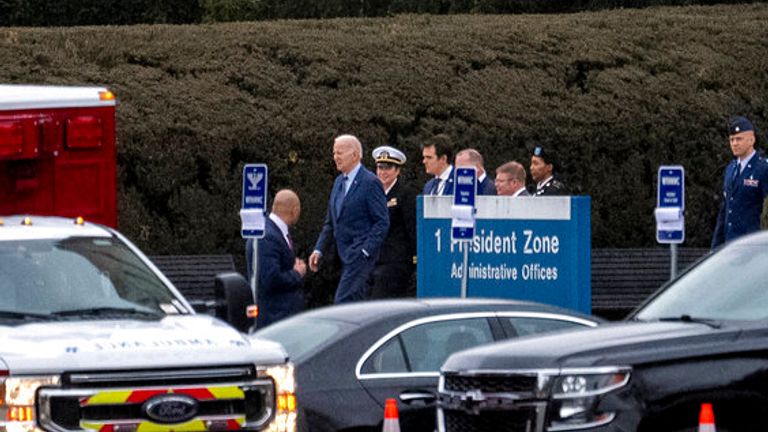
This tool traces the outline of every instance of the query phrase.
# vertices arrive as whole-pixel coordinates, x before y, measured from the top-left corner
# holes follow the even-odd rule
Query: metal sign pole
[[[670,244],[670,279],[674,279],[676,277],[678,268],[678,256],[677,245],[677,243]]]
[[[252,256],[252,272],[250,284],[251,284],[252,295],[253,297],[252,301],[256,304],[258,297],[257,298],[258,288],[258,239],[254,238],[252,242],[253,247],[252,248],[253,251]]]
[[[461,298],[467,298],[468,271],[468,260],[469,248],[470,242],[463,242],[464,249],[463,254],[462,278],[461,285]]]

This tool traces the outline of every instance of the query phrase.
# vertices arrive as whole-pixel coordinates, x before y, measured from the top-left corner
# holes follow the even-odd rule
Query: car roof
[[[325,319],[345,322],[358,325],[384,319],[391,319],[396,316],[419,315],[432,315],[446,313],[486,311],[490,309],[545,312],[572,315],[599,322],[599,318],[549,305],[524,301],[489,298],[412,298],[408,299],[375,300],[323,307],[302,313],[303,318]]]
[[[100,225],[85,222],[78,224],[77,219],[71,218],[44,216],[15,216],[0,216],[0,241],[16,240],[59,239],[71,237],[109,237],[113,234],[106,228]]]
[[[744,236],[725,244],[728,245],[753,246],[763,246],[768,245],[768,231],[760,231],[755,233]]]

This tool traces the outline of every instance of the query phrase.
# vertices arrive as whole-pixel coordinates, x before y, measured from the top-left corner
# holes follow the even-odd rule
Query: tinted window
[[[507,318],[519,336],[548,332],[579,327],[583,327],[583,325],[572,322],[554,319],[523,317],[512,317]]]
[[[407,371],[407,368],[401,346],[399,336],[391,339],[375,352],[364,365],[361,373],[394,373]]]
[[[291,359],[297,359],[312,351],[328,342],[341,332],[345,328],[343,323],[325,320],[309,319],[302,317],[294,317],[279,321],[254,333],[253,336],[271,340],[280,343],[284,348]]]
[[[471,318],[427,323],[406,329],[399,336],[405,352],[400,351],[399,343],[395,343],[397,339],[393,338],[375,352],[366,362],[362,370],[365,373],[374,373],[383,371],[392,372],[437,372],[446,358],[455,352],[482,344],[494,341],[488,321],[484,318]]]

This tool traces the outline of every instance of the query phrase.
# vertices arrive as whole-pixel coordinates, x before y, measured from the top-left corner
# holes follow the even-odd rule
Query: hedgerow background
[[[746,114],[761,128],[768,127],[768,4],[728,6],[667,7],[555,15],[410,15],[371,19],[300,20],[199,25],[150,25],[53,28],[0,28],[0,81],[10,83],[100,84],[109,86],[118,96],[119,228],[150,254],[231,253],[242,257],[238,214],[243,163],[268,162],[270,191],[293,187],[303,199],[303,214],[294,238],[304,256],[311,250],[325,215],[328,193],[336,173],[331,158],[332,137],[345,132],[360,136],[365,146],[365,163],[371,168],[370,149],[383,144],[396,145],[408,154],[405,176],[420,187],[426,179],[421,163],[419,144],[435,133],[449,133],[459,148],[472,146],[484,153],[489,172],[507,160],[528,161],[528,149],[539,144],[556,149],[562,160],[561,176],[576,193],[592,196],[593,247],[641,247],[654,245],[655,178],[660,164],[682,164],[686,167],[687,246],[708,246],[719,202],[721,171],[730,158],[726,127],[729,115]]]

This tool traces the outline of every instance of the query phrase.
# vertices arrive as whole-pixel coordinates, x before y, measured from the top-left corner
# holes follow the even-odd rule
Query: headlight
[[[550,409],[548,431],[562,431],[594,427],[611,422],[615,416],[615,412],[601,412],[596,409],[601,395],[625,386],[630,378],[629,368],[594,368],[596,369],[564,370],[559,376],[554,379],[552,390],[553,403]]]
[[[268,427],[268,432],[296,432],[297,409],[296,400],[296,386],[294,368],[292,364],[288,364],[270,367],[265,370],[266,374],[274,380],[276,395],[275,417]]]
[[[0,402],[0,428],[9,431],[30,431],[35,429],[36,422],[35,403],[36,391],[40,386],[59,385],[59,376],[12,376],[0,377],[0,394],[3,398]]]

